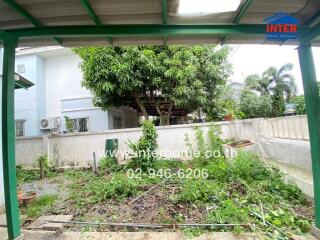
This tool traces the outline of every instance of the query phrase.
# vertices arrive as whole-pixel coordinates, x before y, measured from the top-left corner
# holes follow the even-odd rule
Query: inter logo
[[[287,14],[283,13],[278,13],[274,15],[264,20],[264,21],[267,25],[266,26],[266,37],[268,40],[279,41],[283,42],[292,39],[296,39],[297,37],[297,27],[299,23],[299,20]]]

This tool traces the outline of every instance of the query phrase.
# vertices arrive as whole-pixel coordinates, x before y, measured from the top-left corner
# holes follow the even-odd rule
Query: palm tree
[[[254,90],[258,92],[262,95],[270,95],[269,89],[268,88],[270,84],[269,80],[261,77],[257,74],[253,74],[255,75],[249,75],[245,80],[245,87],[250,88],[248,89]]]
[[[274,67],[270,67],[260,76],[256,74],[248,76],[245,80],[245,86],[250,89],[255,90],[259,92],[263,95],[273,95],[277,92],[278,93],[282,93],[282,96],[286,98],[287,102],[293,96],[295,96],[297,92],[297,88],[294,77],[289,73],[287,73],[293,69],[293,64],[287,63],[278,69]]]
[[[284,99],[289,101],[291,97],[296,95],[297,91],[297,86],[296,86],[294,77],[289,73],[287,73],[293,69],[293,64],[287,63],[278,69],[274,67],[270,67],[260,76],[256,74],[248,76],[245,80],[245,86],[250,89],[257,91],[262,95],[271,96],[272,102],[273,116],[281,116],[285,109],[285,104]]]

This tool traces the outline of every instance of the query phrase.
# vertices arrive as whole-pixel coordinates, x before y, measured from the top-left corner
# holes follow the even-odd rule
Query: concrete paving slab
[[[196,237],[191,238],[186,236],[181,232],[62,232],[64,233],[59,232],[39,230],[23,230],[22,233],[24,237],[24,240],[91,240],[261,240],[265,239],[256,235],[257,234],[249,233],[238,234],[227,232],[216,232],[208,234],[204,234]],[[7,233],[6,228],[0,228],[0,240],[7,240]],[[314,240],[318,239],[310,235],[306,236],[299,236],[299,238],[293,238],[299,240]]]
[[[60,223],[54,223],[48,222],[48,220],[57,221],[71,221],[73,217],[73,215],[49,215],[45,216],[42,216],[38,218],[30,224],[27,228],[28,229],[36,230],[38,229],[54,231],[61,230],[64,226],[66,224]]]

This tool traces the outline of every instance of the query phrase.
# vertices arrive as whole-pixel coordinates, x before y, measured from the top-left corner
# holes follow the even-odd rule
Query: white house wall
[[[61,100],[67,98],[77,97],[82,96],[91,96],[90,92],[85,88],[81,86],[82,75],[81,71],[79,67],[80,62],[80,58],[74,54],[70,53],[70,55],[60,56],[52,58],[47,58],[45,65],[46,71],[45,75],[46,79],[47,107],[47,116],[55,117],[61,115]]]
[[[70,118],[89,118],[88,125],[88,131],[99,131],[108,129],[108,116],[109,112],[105,112],[98,108],[93,105],[92,101],[92,97],[82,97],[80,98],[63,99],[61,102],[61,107],[62,119],[61,123],[62,123],[61,129],[66,130],[64,116],[68,116]]]
[[[38,135],[40,134],[38,113],[37,108],[37,93],[42,89],[36,90],[42,86],[40,82],[45,80],[43,78],[37,79],[37,55],[32,55],[30,56],[21,56],[16,59],[15,64],[17,70],[17,66],[23,64],[25,69],[25,73],[19,73],[24,77],[34,83],[35,85],[31,87],[27,90],[23,89],[19,89],[15,90],[15,120],[24,120],[25,131],[25,135],[28,136]]]

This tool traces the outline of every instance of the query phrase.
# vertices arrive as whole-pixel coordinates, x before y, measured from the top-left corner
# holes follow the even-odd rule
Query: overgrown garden
[[[129,228],[112,227],[98,223],[136,223],[163,224],[159,231],[163,228],[173,231],[177,227],[183,230],[186,234],[195,235],[209,231],[253,232],[275,239],[289,239],[292,234],[301,234],[309,231],[313,219],[312,210],[312,204],[296,186],[284,182],[283,174],[276,168],[265,165],[256,155],[246,152],[242,152],[233,160],[225,158],[223,154],[218,157],[206,157],[205,151],[221,151],[224,141],[220,137],[220,130],[214,124],[207,132],[197,128],[195,130],[199,155],[187,161],[181,161],[177,159],[162,159],[156,156],[150,157],[133,157],[126,164],[120,165],[112,158],[107,157],[100,160],[98,175],[90,170],[85,171],[71,170],[59,172],[50,167],[46,178],[40,181],[56,186],[57,191],[53,194],[45,194],[29,205],[20,207],[22,214],[26,214],[31,219],[44,214],[74,214],[74,221],[91,222],[95,224],[75,225],[70,223],[69,230],[123,231]],[[157,149],[157,134],[153,124],[149,121],[145,121],[143,125],[143,134],[137,143],[128,143],[134,152],[140,150],[151,151]],[[28,182],[39,182],[39,170],[28,171],[18,168],[18,178],[20,187]],[[208,224],[205,226],[198,226],[188,227],[178,224]],[[130,227],[129,231],[138,231],[140,228]],[[190,137],[186,136],[186,145],[192,147],[188,141]]]

